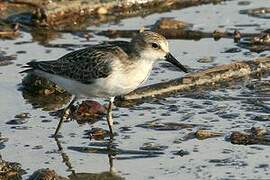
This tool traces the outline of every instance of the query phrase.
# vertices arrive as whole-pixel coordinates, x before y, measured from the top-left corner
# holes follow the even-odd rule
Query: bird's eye
[[[152,47],[156,49],[159,48],[159,45],[155,43],[150,44],[152,45]]]

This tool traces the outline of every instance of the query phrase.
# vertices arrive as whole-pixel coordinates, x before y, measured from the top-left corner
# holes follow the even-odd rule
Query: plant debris
[[[18,163],[8,162],[3,160],[1,156],[0,157],[0,179],[3,180],[14,180],[12,179],[17,180],[22,179],[22,175],[25,174],[25,171],[22,169],[20,164]]]
[[[29,180],[68,180],[68,178],[65,178],[58,176],[54,170],[51,170],[47,168],[48,169],[40,169],[34,172],[28,179]]]
[[[227,140],[229,140],[232,144],[236,144],[249,145],[255,144],[270,145],[270,132],[264,128],[256,127],[255,129],[254,127],[249,130],[246,130],[246,132],[241,132],[235,131],[237,132],[232,132],[230,136]]]

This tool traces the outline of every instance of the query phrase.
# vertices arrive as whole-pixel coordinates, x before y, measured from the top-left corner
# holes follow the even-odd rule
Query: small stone
[[[19,163],[13,162],[9,162],[2,160],[2,158],[0,155],[0,179],[3,180],[13,180],[22,179],[22,175],[26,173],[25,172],[22,168],[21,170],[21,165]]]
[[[30,176],[28,180],[67,180],[67,178],[65,178],[58,176],[54,170],[51,170],[47,168],[48,169],[40,169],[36,171]]]
[[[88,42],[90,39],[91,37],[92,39],[93,35],[91,33],[87,32],[88,33],[84,33],[84,37]]]
[[[229,138],[232,144],[241,144],[245,145],[252,144],[256,144],[253,140],[252,142],[250,135],[245,133],[237,132],[233,132],[230,137],[231,138]]]
[[[238,5],[245,6],[249,5],[250,3],[250,1],[240,1],[239,0]]]
[[[108,14],[108,10],[104,7],[99,7],[96,11],[97,14],[102,15]]]
[[[93,128],[86,134],[90,133],[89,134],[90,139],[99,140],[103,140],[104,138],[109,136],[109,131],[105,130],[101,128]]]
[[[235,144],[239,144],[248,145],[255,144],[270,145],[269,131],[265,128],[259,127],[253,127],[253,128],[246,130],[244,131],[246,132],[232,132],[229,138],[227,139],[232,142],[231,143]]]
[[[177,20],[170,18],[163,18],[159,20],[155,23],[154,28],[155,29],[161,30],[161,29],[165,30],[163,29],[176,30],[183,29],[189,26],[191,26],[191,25],[185,22]]]
[[[29,129],[28,126],[12,126],[11,129],[22,130],[28,130]]]
[[[36,145],[38,146],[34,146],[32,149],[38,150],[39,149],[43,149],[43,146],[41,145]]]
[[[172,131],[176,130],[192,128],[198,126],[194,124],[177,123],[173,122],[160,123],[153,121],[149,121],[151,122],[147,122],[143,124],[136,125],[136,127],[140,127],[144,128],[157,130],[160,131]]]
[[[159,151],[160,151],[164,150],[168,148],[168,146],[165,146],[157,144],[153,142],[146,142],[148,143],[144,143],[142,147],[139,148],[142,150],[151,150],[156,151],[154,150]]]
[[[173,153],[175,155],[183,157],[183,156],[191,154],[187,151],[182,149],[178,151]]]
[[[54,93],[55,91],[52,89],[44,89],[43,91],[43,95],[47,96]]]
[[[254,118],[255,121],[270,121],[270,115],[256,115]]]
[[[270,34],[268,33],[263,33],[258,36],[252,38],[251,41],[252,44],[259,44],[270,45]]]
[[[216,40],[216,41],[220,39],[222,35],[223,34],[219,31],[217,30],[215,30],[212,35],[213,35],[214,40]]]
[[[97,118],[100,117],[105,114],[106,110],[104,106],[103,106],[99,103],[95,101],[86,100],[81,103],[77,109],[73,114],[74,119],[76,119],[78,123],[95,122],[96,122]]]
[[[223,53],[236,53],[241,52],[241,49],[239,48],[228,48],[230,49],[226,49]]]
[[[240,31],[235,30],[234,33],[233,37],[234,39],[235,44],[236,43],[240,42],[241,36],[241,35]]]
[[[183,84],[188,84],[192,83],[193,79],[194,78],[187,77],[183,77],[183,81],[182,79]]]
[[[6,124],[11,125],[19,125],[24,124],[27,122],[23,119],[11,119],[13,120],[8,120],[10,121],[6,122]]]
[[[259,18],[268,19],[270,18],[270,8],[268,7],[258,7],[260,8],[248,9],[244,9],[239,11],[240,14],[249,14],[247,15],[255,17]]]
[[[26,54],[27,52],[22,50],[20,51],[15,52],[18,54]]]
[[[15,115],[15,118],[17,118],[21,119],[30,118],[30,113],[23,113],[25,112]]]
[[[53,120],[45,119],[40,122],[44,123],[48,123],[52,121]]]
[[[267,168],[268,169],[269,168],[269,164],[261,164],[255,168]]]
[[[126,127],[120,127],[120,132],[124,133],[125,132],[131,132],[132,130],[132,128],[130,127],[124,126]]]
[[[45,78],[42,78],[33,74],[28,74],[22,81],[22,87],[21,89],[23,92],[33,96],[37,96],[51,95],[51,93],[54,93],[58,95],[63,94],[65,91],[54,83],[50,81]]]
[[[267,134],[268,132],[266,128],[262,127],[252,127],[251,129],[251,133],[255,135],[256,136],[263,136]]]
[[[205,139],[214,137],[218,137],[223,135],[223,133],[217,132],[212,132],[208,130],[199,130],[195,132],[195,137],[199,139]]]
[[[2,136],[1,132],[0,134],[0,150],[4,148],[4,146],[5,148],[4,143],[8,141],[8,138]]]
[[[17,56],[16,55],[12,55],[6,56],[4,52],[0,51],[0,66],[8,65],[14,63],[11,61],[16,60]]]
[[[205,57],[198,59],[197,62],[202,63],[210,63],[214,62],[215,58],[216,57]]]

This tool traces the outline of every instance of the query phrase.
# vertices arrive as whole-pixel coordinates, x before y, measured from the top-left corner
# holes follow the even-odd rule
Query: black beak
[[[167,55],[165,57],[165,61],[167,61],[171,63],[177,67],[179,68],[186,73],[188,73],[188,70],[179,62],[173,57],[171,53],[167,53]]]

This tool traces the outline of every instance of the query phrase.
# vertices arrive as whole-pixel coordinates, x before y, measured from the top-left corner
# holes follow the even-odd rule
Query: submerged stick
[[[219,66],[198,72],[192,73],[187,75],[187,76],[171,80],[171,81],[159,83],[142,87],[122,97],[117,97],[118,101],[122,100],[127,101],[137,101],[143,98],[147,98],[159,96],[169,95],[173,93],[180,92],[188,91],[200,87],[206,87],[224,82],[225,81],[230,81],[238,79],[249,75],[253,75],[259,73],[269,70],[270,66],[270,56],[261,58],[251,61],[243,61]]]

